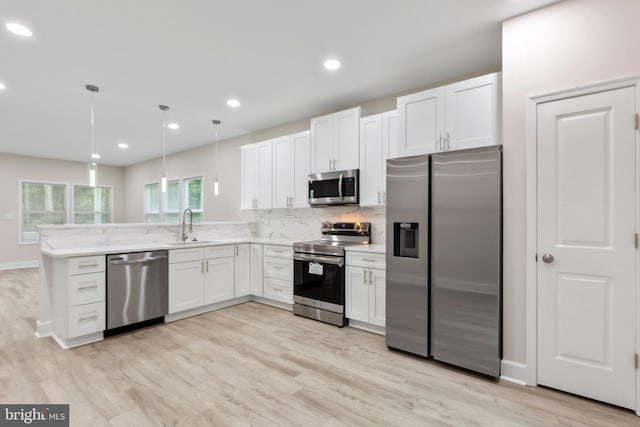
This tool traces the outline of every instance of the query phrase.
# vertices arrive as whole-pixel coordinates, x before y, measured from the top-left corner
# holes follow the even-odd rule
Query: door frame
[[[537,226],[538,222],[537,214],[538,210],[537,185],[538,173],[537,142],[537,108],[539,104],[585,95],[628,87],[634,87],[636,91],[636,111],[639,111],[640,101],[640,77],[621,79],[581,86],[570,89],[553,92],[527,97],[526,136],[525,146],[526,180],[526,249],[525,272],[526,300],[526,385],[537,386],[537,349],[538,325],[537,306],[538,284],[536,255],[538,251],[537,238],[538,230]],[[640,354],[640,251],[636,250],[636,354]],[[638,212],[640,211],[640,183],[639,176],[640,168],[639,153],[636,149],[636,174],[635,178],[636,194],[636,233],[640,228],[640,221]],[[640,416],[640,374],[636,369],[636,414]],[[636,129],[635,140],[638,148],[638,131]]]

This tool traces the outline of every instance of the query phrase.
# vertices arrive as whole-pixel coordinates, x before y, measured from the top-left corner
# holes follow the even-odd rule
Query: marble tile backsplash
[[[344,205],[321,208],[301,208],[241,211],[241,220],[251,223],[255,223],[257,227],[257,237],[276,239],[291,239],[308,240],[319,239],[321,235],[320,229],[322,221],[365,222],[371,222],[371,244],[385,244],[385,230],[386,224],[385,207],[365,207]]]

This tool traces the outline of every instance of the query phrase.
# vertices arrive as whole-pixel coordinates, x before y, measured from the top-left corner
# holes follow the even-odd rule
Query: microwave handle
[[[343,174],[340,174],[339,176],[338,189],[338,194],[340,199],[344,198],[343,197]]]

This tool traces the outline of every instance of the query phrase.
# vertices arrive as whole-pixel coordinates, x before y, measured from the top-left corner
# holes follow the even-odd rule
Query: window
[[[202,187],[202,177],[184,179],[184,189],[185,209],[188,208],[192,210],[193,216],[193,222],[202,222],[203,212]]]
[[[156,183],[145,185],[144,194],[144,213],[145,217],[144,221],[147,223],[160,223],[160,185]]]
[[[21,184],[21,214],[20,243],[32,243],[38,241],[38,237],[37,226],[44,224],[62,224],[66,223],[66,184],[60,184],[32,182],[23,181]]]
[[[167,182],[167,191],[164,198],[164,209],[163,222],[170,223],[180,223],[180,180],[171,180]]]
[[[103,224],[111,222],[112,204],[111,191],[111,187],[97,187],[93,188],[89,186],[74,185],[74,215],[73,222],[76,224]]]
[[[202,191],[203,179],[201,176],[189,178],[169,180],[167,183],[167,192],[161,195],[159,182],[145,185],[144,196],[144,206],[145,222],[150,223],[180,223],[182,211],[187,208],[191,209],[193,213],[193,222],[201,222],[203,219],[203,206]]]

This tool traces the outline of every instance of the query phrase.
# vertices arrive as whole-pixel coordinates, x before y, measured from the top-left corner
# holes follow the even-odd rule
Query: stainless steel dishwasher
[[[168,251],[151,251],[131,253],[107,255],[107,331],[142,322],[155,320],[164,321],[163,316],[168,313]]]

